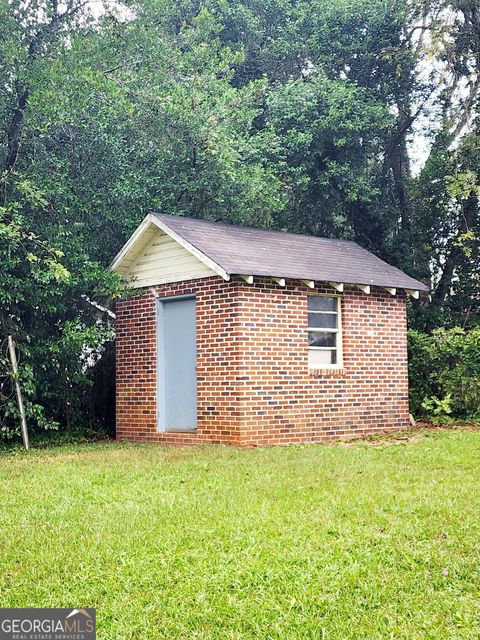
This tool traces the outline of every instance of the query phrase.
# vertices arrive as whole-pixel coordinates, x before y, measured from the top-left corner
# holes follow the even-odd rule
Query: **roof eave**
[[[371,286],[385,289],[392,288],[405,291],[412,290],[418,290],[420,294],[430,295],[430,287],[422,282],[414,280],[407,284],[390,283],[380,282],[375,282],[371,280],[363,280],[349,281],[348,279],[334,278],[330,279],[322,278],[320,279],[312,276],[286,275],[277,274],[256,273],[252,271],[244,271],[240,273],[231,273],[230,277],[237,276],[244,279],[247,277],[265,278],[301,281],[305,282],[320,283],[326,284],[331,286],[336,285],[342,285],[354,287],[365,286]]]

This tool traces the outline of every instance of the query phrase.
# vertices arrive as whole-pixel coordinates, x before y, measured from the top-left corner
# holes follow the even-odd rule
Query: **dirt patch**
[[[459,430],[480,431],[480,423],[471,423],[437,424],[417,422],[416,426],[406,430],[391,432],[386,432],[367,436],[353,437],[333,443],[342,446],[366,445],[374,447],[379,447],[391,445],[409,444],[413,444],[423,440],[428,432],[435,431]]]
[[[381,434],[373,436],[355,437],[348,440],[342,440],[336,443],[339,445],[348,447],[358,445],[366,445],[374,447],[382,447],[387,445],[412,444],[420,441],[424,439],[425,435],[424,433],[406,433],[387,434]]]

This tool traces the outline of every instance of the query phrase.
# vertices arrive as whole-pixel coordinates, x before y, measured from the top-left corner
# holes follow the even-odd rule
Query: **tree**
[[[411,322],[430,328],[440,323],[475,322],[478,315],[478,187],[478,169],[474,150],[478,134],[475,122],[480,84],[480,11],[475,0],[421,0],[405,3],[324,1],[296,2],[249,2],[216,2],[226,28],[221,34],[228,46],[245,47],[245,59],[237,69],[234,81],[240,85],[265,76],[270,80],[264,110],[256,124],[267,140],[265,148],[284,184],[288,202],[276,221],[276,225],[306,232],[350,237],[433,286],[432,301],[417,303]],[[437,178],[443,186],[443,197],[435,201],[435,213],[431,209],[428,190],[438,191]],[[427,156],[419,176],[418,147]]]
[[[64,10],[53,0],[28,5],[12,3],[4,11],[12,26],[2,53],[4,76],[9,79],[2,97],[6,136],[0,155],[4,163],[2,186],[4,197],[3,237],[8,240],[17,224],[21,237],[34,239],[46,256],[30,249],[23,256],[20,242],[5,245],[5,254],[14,254],[14,261],[7,261],[2,283],[19,294],[4,299],[0,320],[3,333],[14,332],[23,338],[24,369],[29,371],[31,401],[46,404],[51,419],[68,425],[82,420],[85,412],[85,388],[89,383],[89,365],[96,360],[109,333],[90,301],[107,304],[117,290],[118,280],[104,268],[147,211],[154,209],[195,216],[221,217],[239,221],[261,221],[268,226],[272,213],[282,206],[280,183],[251,139],[252,120],[257,116],[263,82],[237,89],[230,84],[232,69],[240,57],[218,40],[219,25],[208,11],[202,11],[177,33],[170,33],[167,24],[158,19],[157,6],[137,6],[134,19],[123,20],[115,10],[94,21],[85,4],[71,3]],[[40,276],[34,275],[43,267],[41,287],[33,289]],[[8,415],[12,410],[11,401],[3,402]]]

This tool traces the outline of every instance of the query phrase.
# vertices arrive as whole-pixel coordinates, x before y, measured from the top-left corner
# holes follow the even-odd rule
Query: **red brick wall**
[[[171,443],[231,442],[237,444],[274,444],[302,442],[408,427],[408,402],[405,299],[403,293],[393,297],[382,289],[373,288],[370,295],[348,286],[342,297],[342,313],[344,368],[340,370],[309,372],[307,342],[307,296],[315,292],[336,293],[331,289],[318,288],[314,290],[293,282],[282,288],[268,280],[257,281],[251,286],[240,280],[228,283],[215,277],[180,284],[159,286],[143,295],[122,300],[117,306],[117,437],[138,440],[152,440]],[[193,434],[163,434],[156,431],[156,374],[155,295],[180,295],[187,293],[196,293],[197,334],[198,426]]]
[[[242,444],[301,442],[367,433],[377,430],[404,428],[408,426],[408,395],[405,300],[403,295],[393,296],[375,287],[370,295],[348,286],[342,296],[343,370],[322,370],[312,374],[308,369],[307,330],[307,297],[314,292],[335,294],[334,290],[318,288],[313,290],[293,284],[283,289],[266,281],[240,289],[242,318],[241,347],[245,369],[240,391],[243,399],[243,419]]]
[[[117,303],[116,338],[116,367],[117,405],[116,434],[118,439],[185,444],[213,442],[240,443],[240,416],[236,391],[236,381],[240,365],[240,357],[237,335],[239,324],[237,313],[239,283],[227,283],[218,276],[189,282],[164,285],[149,289],[144,295],[127,298]],[[193,433],[158,433],[156,423],[156,342],[155,297],[182,295],[195,293],[196,300],[197,356],[197,431]]]

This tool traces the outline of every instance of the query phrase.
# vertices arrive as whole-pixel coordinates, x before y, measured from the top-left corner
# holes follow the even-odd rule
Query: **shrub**
[[[456,419],[480,419],[480,326],[468,331],[457,327],[447,330],[442,328],[434,330],[431,335],[413,330],[409,331],[409,367],[411,411],[416,415],[436,419],[444,419],[450,417]]]

